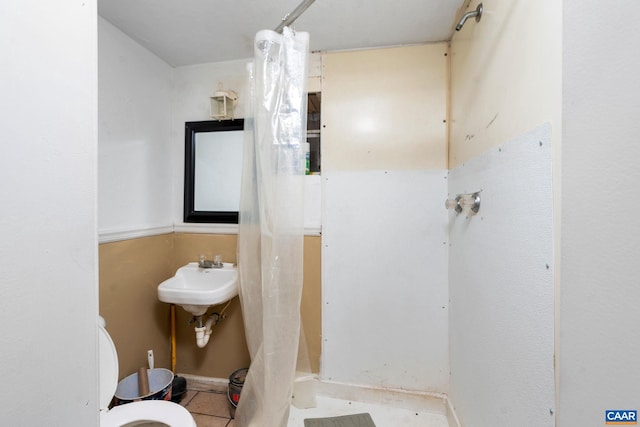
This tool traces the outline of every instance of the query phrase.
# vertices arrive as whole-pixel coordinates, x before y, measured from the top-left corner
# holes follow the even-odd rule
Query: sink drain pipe
[[[212,332],[212,327],[217,320],[217,316],[211,315],[207,320],[204,326],[200,327],[196,326],[195,329],[196,339],[196,343],[199,348],[202,348],[206,346],[209,340],[210,336]],[[201,318],[198,321],[199,324],[202,324]]]
[[[195,328],[196,339],[196,343],[199,348],[204,348],[208,344],[212,331],[212,327],[217,324],[226,317],[225,312],[231,302],[230,300],[219,313],[216,312],[211,314],[205,323],[203,325],[202,318],[204,316],[198,316],[195,318],[197,326]]]

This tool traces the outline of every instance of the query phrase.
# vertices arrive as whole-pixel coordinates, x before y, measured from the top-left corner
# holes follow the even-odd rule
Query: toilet
[[[148,400],[134,402],[116,406],[109,411],[108,407],[116,391],[118,382],[118,361],[115,346],[105,327],[104,319],[100,318],[98,330],[99,339],[100,393],[100,427],[130,427],[148,424],[172,427],[196,427],[195,421],[189,412],[179,404],[170,401],[158,400]]]

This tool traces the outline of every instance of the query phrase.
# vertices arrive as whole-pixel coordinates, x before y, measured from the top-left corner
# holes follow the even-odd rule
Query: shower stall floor
[[[369,413],[377,427],[449,427],[445,415],[430,412],[405,409],[386,404],[370,403],[327,397],[323,395],[316,395],[316,407],[307,409],[299,409],[292,405],[287,427],[304,427],[304,418],[320,418],[362,413]],[[189,389],[180,404],[190,411],[199,427],[235,427],[235,423],[230,414],[226,391],[226,386],[212,386],[208,385]]]
[[[321,396],[316,397],[317,406],[315,408],[301,409],[292,406],[287,427],[304,427],[304,419],[309,418],[320,418],[362,413],[369,413],[377,427],[395,427],[399,426],[408,427],[448,427],[446,417],[442,415],[424,412],[419,412],[394,407],[386,405],[366,403],[332,398]]]

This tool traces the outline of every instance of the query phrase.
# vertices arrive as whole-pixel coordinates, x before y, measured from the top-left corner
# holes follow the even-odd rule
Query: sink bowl
[[[237,277],[237,269],[230,264],[225,263],[224,268],[200,268],[196,261],[179,268],[174,276],[161,283],[158,287],[158,297],[160,301],[179,305],[195,316],[200,316],[205,314],[209,306],[221,304],[238,295]]]

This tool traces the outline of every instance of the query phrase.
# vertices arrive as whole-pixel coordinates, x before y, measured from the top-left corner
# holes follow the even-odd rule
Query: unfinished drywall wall
[[[323,171],[346,170],[369,170],[446,169],[446,145],[447,47],[445,43],[395,48],[329,53],[323,55],[322,97],[322,153]]]
[[[352,52],[329,53],[323,56],[322,142],[323,146],[323,291],[323,346],[321,376],[324,380],[368,386],[425,391],[446,392],[448,385],[447,300],[447,215],[442,206],[446,193],[446,95],[447,45],[438,44]]]
[[[561,2],[553,0],[530,1],[490,0],[483,2],[484,11],[480,23],[470,18],[460,32],[455,32],[451,44],[451,102],[449,162],[452,168],[545,122],[550,122],[554,130],[554,138],[560,138],[561,122],[561,31],[562,9]],[[479,0],[473,0],[467,10],[475,10]]]

